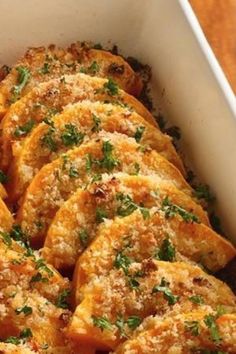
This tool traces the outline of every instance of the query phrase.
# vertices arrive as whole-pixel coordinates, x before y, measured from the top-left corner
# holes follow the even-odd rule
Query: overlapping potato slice
[[[43,296],[53,303],[57,303],[62,293],[68,293],[71,288],[67,279],[62,277],[52,266],[46,264],[45,260],[41,258],[34,252],[30,249],[24,246],[22,241],[18,243],[12,239],[10,233],[2,232],[0,236],[0,270],[1,274],[0,285],[1,292],[4,287],[11,294],[15,293],[19,287],[25,290],[33,291],[35,289]],[[18,240],[19,238],[19,229],[15,230],[15,236],[18,231]]]
[[[93,178],[97,179],[101,173],[112,173],[122,171],[129,174],[133,174],[137,173],[137,165],[141,174],[147,175],[151,174],[155,175],[163,174],[160,169],[161,161],[156,152],[150,149],[144,148],[133,139],[118,133],[109,133],[100,131],[97,137],[77,148],[71,150],[66,154],[51,163],[44,166],[34,178],[27,190],[17,216],[17,222],[20,223],[23,229],[29,236],[33,244],[42,243],[48,227],[56,212],[77,188],[88,182]]]
[[[132,338],[128,340],[117,349],[114,353],[119,354],[144,354],[149,353],[158,354],[181,353],[185,354],[196,353],[236,353],[236,314],[231,314],[219,315],[212,312],[203,312],[199,311],[166,318],[167,319],[155,318],[151,319],[148,329],[139,333]]]
[[[190,312],[195,309],[200,310],[210,306],[215,310],[219,305],[227,307],[228,311],[235,311],[235,297],[229,288],[222,282],[204,272],[201,268],[183,262],[162,262],[149,259],[139,263],[130,261],[120,255],[115,262],[115,268],[107,276],[95,277],[86,289],[86,294],[82,302],[77,307],[68,326],[67,335],[79,342],[90,342],[100,349],[114,349],[128,336],[139,326],[146,317],[151,315],[170,316],[185,312]],[[196,303],[196,298],[201,300]]]
[[[84,289],[86,293],[86,284],[90,283],[94,277],[109,274],[110,270],[115,267],[118,257],[128,261],[134,260],[139,262],[149,258],[163,260],[171,262],[175,261],[196,262],[200,263],[211,271],[216,271],[224,266],[234,257],[236,252],[233,246],[223,238],[218,235],[211,229],[202,224],[193,223],[184,221],[178,214],[166,220],[166,218],[163,211],[152,208],[149,212],[149,217],[143,218],[142,213],[138,210],[131,215],[124,218],[117,218],[112,222],[108,222],[101,226],[97,232],[95,240],[92,243],[82,254],[78,259],[74,274],[73,288],[74,294],[74,301],[77,305],[84,296]],[[51,249],[48,252],[49,259]]]
[[[151,147],[176,166],[183,171],[182,163],[173,146],[170,137],[161,133],[161,131],[156,129],[135,112],[131,112],[127,109],[119,106],[97,102],[85,101],[75,104],[64,110],[62,114],[55,117],[53,121],[53,126],[45,123],[41,123],[24,142],[22,150],[12,163],[9,175],[8,191],[10,201],[16,201],[22,194],[37,171],[45,164],[51,161],[69,149],[80,144],[95,135],[101,130],[112,132],[119,132],[134,138],[143,145]],[[179,185],[191,194],[191,189],[177,170],[172,167],[172,173],[170,177],[172,180],[176,176],[179,181]],[[165,176],[165,169],[162,174]],[[163,160],[163,169],[165,163]]]
[[[34,340],[40,348],[44,347],[53,348],[58,348],[58,352],[63,349],[63,353],[71,353],[70,348],[66,346],[66,340],[62,331],[62,330],[66,325],[70,314],[67,310],[57,307],[51,303],[45,298],[40,295],[37,291],[30,291],[24,290],[19,287],[14,293],[9,293],[7,289],[1,289],[1,295],[0,304],[1,308],[0,317],[0,336],[2,340],[8,340],[12,337],[21,338],[27,340]]]
[[[66,75],[60,78],[51,80],[45,83],[40,84],[29,92],[26,96],[11,106],[1,123],[2,136],[1,137],[1,158],[0,165],[2,169],[6,170],[11,162],[12,156],[17,156],[22,141],[36,125],[44,120],[48,121],[57,113],[61,112],[66,105],[87,99],[91,101],[111,102],[122,106],[126,106],[135,111],[146,119],[147,121],[156,126],[158,125],[150,112],[136,99],[123,91],[110,79],[109,80],[78,73],[74,75]]]
[[[0,353],[3,354],[33,354],[38,353],[35,350],[35,343],[28,343],[14,344],[10,343],[0,342]]]
[[[39,83],[47,81],[53,78],[56,78],[66,74],[74,74],[80,72],[86,73],[92,76],[103,77],[109,77],[115,80],[122,89],[133,95],[139,95],[142,88],[142,83],[140,78],[134,72],[126,61],[121,57],[102,50],[91,49],[86,45],[80,45],[80,42],[72,45],[67,49],[63,49],[52,45],[47,48],[42,47],[34,48],[30,48],[20,60],[16,64],[5,78],[0,84],[0,116],[4,115],[10,105],[28,93],[32,88],[37,87]]]
[[[195,204],[193,200],[177,189],[170,183],[160,180],[156,177],[130,176],[119,174],[118,175],[104,176],[102,181],[91,184],[86,190],[82,189],[78,189],[62,206],[57,213],[49,228],[45,241],[43,254],[46,259],[57,268],[66,268],[74,266],[78,256],[89,244],[96,235],[99,224],[105,219],[112,219],[117,215],[121,218],[131,214],[136,210],[140,210],[143,215],[140,222],[140,226],[148,219],[148,225],[152,225],[149,209],[147,209],[155,206],[157,214],[164,215],[164,205],[167,199],[171,205],[178,206],[183,215],[180,219],[180,224],[185,220],[190,223],[202,221],[207,224],[208,220],[206,214],[202,209],[200,205]],[[232,259],[234,254],[233,247],[226,242],[221,242],[230,248],[229,253]],[[164,228],[165,221],[165,217],[158,216],[162,219],[158,228]],[[105,240],[108,248],[109,241]],[[225,258],[222,265],[226,262],[227,257]],[[164,237],[164,233],[162,233],[162,238]],[[116,236],[112,232],[112,236]]]
[[[2,199],[0,197],[0,232],[3,232],[8,231],[11,229],[13,222],[13,217],[9,210]]]

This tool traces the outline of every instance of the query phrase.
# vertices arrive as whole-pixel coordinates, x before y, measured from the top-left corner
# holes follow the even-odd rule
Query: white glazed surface
[[[11,64],[29,46],[35,46],[53,43],[61,45],[66,45],[77,40],[90,40],[103,43],[116,43],[121,50],[123,54],[134,56],[152,66],[153,76],[152,85],[157,106],[161,103],[171,122],[178,125],[182,129],[183,143],[186,154],[193,165],[197,174],[202,180],[210,185],[217,196],[219,212],[230,238],[236,243],[236,105],[234,96],[215,58],[210,49],[192,12],[187,0],[42,0],[0,0],[0,64],[6,63]],[[165,93],[160,99],[163,88]]]

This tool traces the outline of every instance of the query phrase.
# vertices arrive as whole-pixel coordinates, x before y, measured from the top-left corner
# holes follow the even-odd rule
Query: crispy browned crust
[[[157,318],[151,319],[147,329],[138,333],[132,338],[128,340],[115,351],[116,354],[138,354],[155,353],[168,354],[172,349],[174,354],[178,349],[178,353],[191,353],[197,350],[204,350],[208,353],[212,352],[217,353],[236,353],[236,314],[227,314],[219,317],[212,311],[198,311],[190,313],[186,313],[173,317],[169,317],[165,319]],[[210,316],[216,316],[215,322],[218,334],[220,339],[218,343],[212,339],[212,335],[210,329],[206,326],[205,321]],[[191,325],[194,326],[194,323],[197,329],[196,331],[190,329]]]
[[[130,137],[135,137],[140,128],[143,132],[136,138],[143,146],[148,146],[156,151],[163,157],[160,169],[160,174],[165,178],[172,180],[177,186],[188,194],[192,194],[191,188],[185,181],[181,174],[178,170],[183,170],[182,163],[173,146],[169,137],[156,129],[138,114],[122,107],[97,102],[84,101],[70,106],[61,114],[56,116],[53,120],[53,134],[51,135],[56,146],[56,151],[53,151],[42,143],[45,136],[51,131],[52,127],[45,123],[39,124],[33,131],[18,150],[10,169],[8,172],[9,178],[9,183],[7,184],[8,194],[8,200],[11,202],[16,202],[26,189],[33,178],[43,165],[50,162],[73,147],[77,146],[95,136],[101,130],[109,132],[116,132],[124,134]],[[66,145],[61,136],[66,132],[68,125],[76,130],[78,134],[82,134],[83,138],[76,144],[72,144]],[[100,120],[96,127],[94,119]],[[168,161],[172,162],[177,168],[169,164]]]
[[[123,58],[103,50],[92,49],[87,46],[83,46],[79,43],[74,43],[67,49],[63,49],[52,45],[47,48],[43,47],[34,48],[30,48],[20,60],[16,64],[5,78],[0,82],[0,116],[2,117],[6,112],[11,104],[12,96],[12,91],[17,84],[18,76],[17,67],[23,67],[28,68],[30,72],[30,78],[24,88],[20,93],[19,98],[23,97],[33,88],[42,82],[67,74],[75,74],[79,72],[83,72],[93,76],[104,77],[110,77],[125,91],[133,95],[138,96],[142,89],[142,82],[140,78]],[[93,69],[93,63],[97,64]]]
[[[135,111],[149,122],[157,127],[157,123],[149,111],[136,99],[132,96],[119,89],[116,94],[112,94],[106,89],[107,79],[104,79],[82,74],[64,76],[64,80],[58,79],[53,79],[46,83],[41,83],[20,100],[11,106],[1,123],[2,136],[1,137],[1,156],[0,167],[4,170],[8,169],[13,156],[17,155],[18,148],[27,135],[27,133],[18,136],[15,129],[25,126],[28,122],[33,122],[32,129],[36,127],[43,119],[51,117],[57,112],[61,112],[67,104],[81,101],[87,99],[91,101],[111,102],[114,104],[128,105],[128,108]]]
[[[106,276],[96,277],[86,288],[84,299],[77,307],[73,315],[67,330],[67,335],[78,342],[87,342],[94,343],[97,349],[115,349],[117,345],[126,340],[116,325],[116,321],[121,318],[125,321],[131,316],[138,316],[140,325],[147,316],[155,315],[163,317],[177,315],[195,310],[202,310],[211,308],[215,310],[220,306],[224,306],[235,313],[235,297],[231,291],[225,284],[213,277],[207,274],[200,268],[187,263],[177,262],[172,263],[149,260],[145,260],[141,263],[131,263],[127,274],[120,268],[119,270],[115,268]],[[102,330],[97,324],[96,319],[101,317],[106,319],[110,325]],[[135,278],[139,284],[136,290],[130,286],[129,278],[135,277],[136,272],[141,272],[139,277]],[[196,304],[192,302],[191,296],[201,296],[204,304]],[[169,296],[165,295],[163,287],[168,288],[169,294],[176,296],[174,303],[170,302]],[[124,329],[127,336],[132,336],[134,329],[125,325]]]
[[[124,204],[116,198],[121,192],[123,196],[130,197],[137,206],[141,205],[146,208],[156,207],[157,212],[161,209],[163,201],[167,196],[171,202],[176,204],[198,216],[201,221],[209,225],[206,214],[199,205],[194,203],[192,199],[180,191],[172,184],[164,181],[155,176],[151,177],[122,175],[117,174],[112,176],[104,176],[103,181],[92,184],[85,190],[80,188],[74,193],[70,199],[63,204],[57,213],[48,231],[45,242],[45,248],[43,253],[50,263],[59,268],[66,268],[73,267],[79,255],[83,252],[86,247],[76,236],[85,230],[88,236],[87,246],[97,234],[99,224],[96,220],[96,211],[98,207],[106,212],[106,219],[112,219],[119,214],[119,208]],[[160,217],[159,226],[164,230],[166,223],[166,233],[168,233],[168,222],[164,217]],[[229,245],[229,257],[223,262],[222,266],[235,255],[233,247]],[[148,218],[146,230],[154,223],[155,218]],[[145,222],[141,216],[135,224],[140,225]],[[205,257],[201,254],[195,250],[198,260]],[[121,228],[121,235],[127,233]],[[159,238],[165,238],[164,231]],[[126,223],[126,217],[120,221],[122,226],[122,220]],[[109,244],[107,239],[104,244]],[[112,230],[111,235],[115,235]],[[135,229],[139,230],[138,225]],[[180,217],[180,226],[182,221]]]

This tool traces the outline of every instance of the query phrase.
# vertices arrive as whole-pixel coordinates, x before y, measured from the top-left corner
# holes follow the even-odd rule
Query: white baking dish
[[[0,64],[7,63],[11,64],[28,46],[35,46],[53,43],[64,45],[77,40],[90,40],[104,44],[108,42],[117,44],[123,54],[135,56],[142,61],[151,65],[153,73],[152,85],[157,106],[162,105],[167,113],[169,120],[181,128],[186,153],[193,164],[196,172],[202,180],[210,185],[217,196],[220,214],[227,231],[232,239],[236,241],[236,107],[234,96],[215,58],[206,41],[187,0],[23,0],[0,0]]]

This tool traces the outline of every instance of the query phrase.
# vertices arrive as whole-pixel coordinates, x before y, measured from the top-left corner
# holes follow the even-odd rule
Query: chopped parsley
[[[135,330],[141,323],[142,321],[140,317],[133,315],[134,316],[130,316],[127,320],[127,322],[126,320],[128,326],[131,330]]]
[[[168,196],[166,196],[162,202],[162,205],[161,210],[165,212],[165,216],[166,218],[170,218],[176,215],[177,214],[181,216],[184,221],[188,223],[193,222],[200,223],[199,218],[195,215],[192,213],[187,211],[181,207],[175,204],[174,204],[170,201]]]
[[[129,195],[126,195],[122,193],[117,193],[116,198],[117,200],[121,202],[121,204],[117,209],[117,215],[124,217],[129,215],[133,213],[135,210],[139,209],[142,214],[144,219],[148,218],[150,216],[149,211],[149,209],[143,207],[136,204]]]
[[[78,178],[79,177],[79,173],[77,169],[75,167],[71,166],[70,165],[69,172],[69,177],[72,178]]]
[[[94,75],[99,72],[100,68],[99,64],[95,61],[92,62],[92,63],[87,69],[89,73]]]
[[[18,84],[14,85],[11,91],[12,93],[11,102],[13,103],[17,101],[20,97],[21,92],[28,82],[30,78],[31,75],[29,69],[26,67],[20,66],[16,68],[17,73],[18,71],[17,83]]]
[[[5,341],[5,343],[12,343],[10,344],[19,345],[23,340],[23,343],[25,343],[25,339],[29,338],[33,336],[32,332],[30,328],[26,328],[24,329],[20,332],[20,333],[19,337],[12,336],[8,337]]]
[[[31,278],[30,283],[41,282],[46,283],[50,280],[46,277],[43,277],[41,273],[39,272],[38,272],[33,276]]]
[[[2,238],[4,243],[9,247],[12,245],[12,240],[9,233],[0,231],[0,235]]]
[[[85,248],[86,247],[88,243],[89,237],[88,233],[86,229],[82,229],[79,233],[79,236],[80,242],[83,248]]]
[[[26,316],[27,316],[33,313],[32,307],[30,307],[26,305],[20,308],[17,308],[15,311],[17,315],[21,314],[22,313]]]
[[[135,175],[138,175],[140,171],[140,166],[136,161],[134,164],[134,172],[131,174]]]
[[[89,172],[91,171],[93,160],[91,154],[87,154],[86,157],[85,166],[86,172],[90,173]]]
[[[100,43],[96,43],[95,45],[94,43],[93,49],[102,50],[103,48],[101,44]]]
[[[142,136],[145,130],[145,127],[143,126],[141,126],[137,128],[135,133],[134,137],[136,141],[136,142],[140,142],[142,138]]]
[[[104,141],[103,144],[102,149],[103,155],[103,159],[102,159],[98,161],[97,162],[100,167],[103,168],[107,169],[108,171],[112,171],[118,164],[119,166],[119,161],[113,156],[113,152],[114,148],[110,142],[108,141]]]
[[[4,184],[8,182],[8,177],[1,169],[0,171],[0,183]]]
[[[160,284],[161,285],[155,285],[153,288],[152,293],[156,293],[161,292],[164,294],[164,298],[167,300],[169,305],[173,305],[178,301],[179,297],[180,296],[177,296],[173,295],[171,291],[168,286],[169,286],[169,282],[167,282],[163,277]]]
[[[68,289],[64,289],[59,295],[56,301],[56,306],[59,308],[68,309],[69,307],[68,301],[68,297],[70,294],[70,290]]]
[[[210,314],[211,315],[206,315],[204,318],[204,322],[209,329],[210,331],[211,339],[218,344],[219,344],[220,340],[221,342],[221,337],[220,337],[218,325],[217,326],[216,319],[217,317]]]
[[[105,317],[98,317],[94,316],[92,317],[94,326],[95,326],[101,329],[101,331],[106,330],[112,330],[112,325],[109,320]]]
[[[154,257],[159,260],[165,261],[169,261],[171,262],[175,260],[175,248],[169,239],[170,238],[165,238],[167,239],[164,239],[160,248],[155,254]]]
[[[118,269],[122,269],[125,275],[128,275],[128,271],[129,267],[132,262],[132,260],[121,251],[117,253],[114,262],[114,266]]]
[[[46,134],[41,138],[42,145],[46,147],[52,152],[56,152],[58,148],[56,143],[54,133],[55,135],[55,128],[51,126],[48,130]]]
[[[108,95],[113,96],[117,95],[119,92],[119,88],[117,84],[113,79],[109,78],[107,82],[103,85],[104,90]]]
[[[52,277],[54,273],[53,272],[46,264],[44,260],[41,258],[40,258],[34,262],[36,263],[35,269],[41,269],[47,273],[50,277]]]
[[[99,223],[103,222],[105,218],[109,217],[108,216],[107,211],[99,207],[97,207],[96,210],[96,222]]]
[[[101,130],[100,126],[101,122],[101,119],[99,117],[92,113],[92,117],[94,125],[93,126],[91,129],[92,132],[97,132]]]
[[[35,121],[32,119],[30,119],[30,120],[26,122],[26,123],[21,126],[16,127],[15,132],[14,130],[14,135],[15,137],[19,137],[27,135],[33,128],[35,124]]]
[[[199,185],[195,187],[195,189],[192,195],[198,199],[203,199],[207,202],[209,203],[215,201],[215,198],[213,194],[212,194],[208,185],[200,184]]]
[[[198,295],[192,295],[194,296],[190,296],[189,299],[189,300],[195,304],[200,304],[198,305],[204,304],[204,298],[203,300],[202,296]]]
[[[192,335],[194,336],[198,336],[200,333],[199,322],[197,321],[185,321],[185,327],[186,331],[191,332]]]
[[[82,143],[84,138],[84,134],[78,131],[77,127],[74,124],[70,123],[65,125],[65,129],[63,133],[61,135],[61,139],[64,145],[66,146],[70,146],[77,145]]]
[[[50,73],[50,64],[47,62],[44,63],[44,64],[39,70],[40,73],[45,75],[46,74]]]

